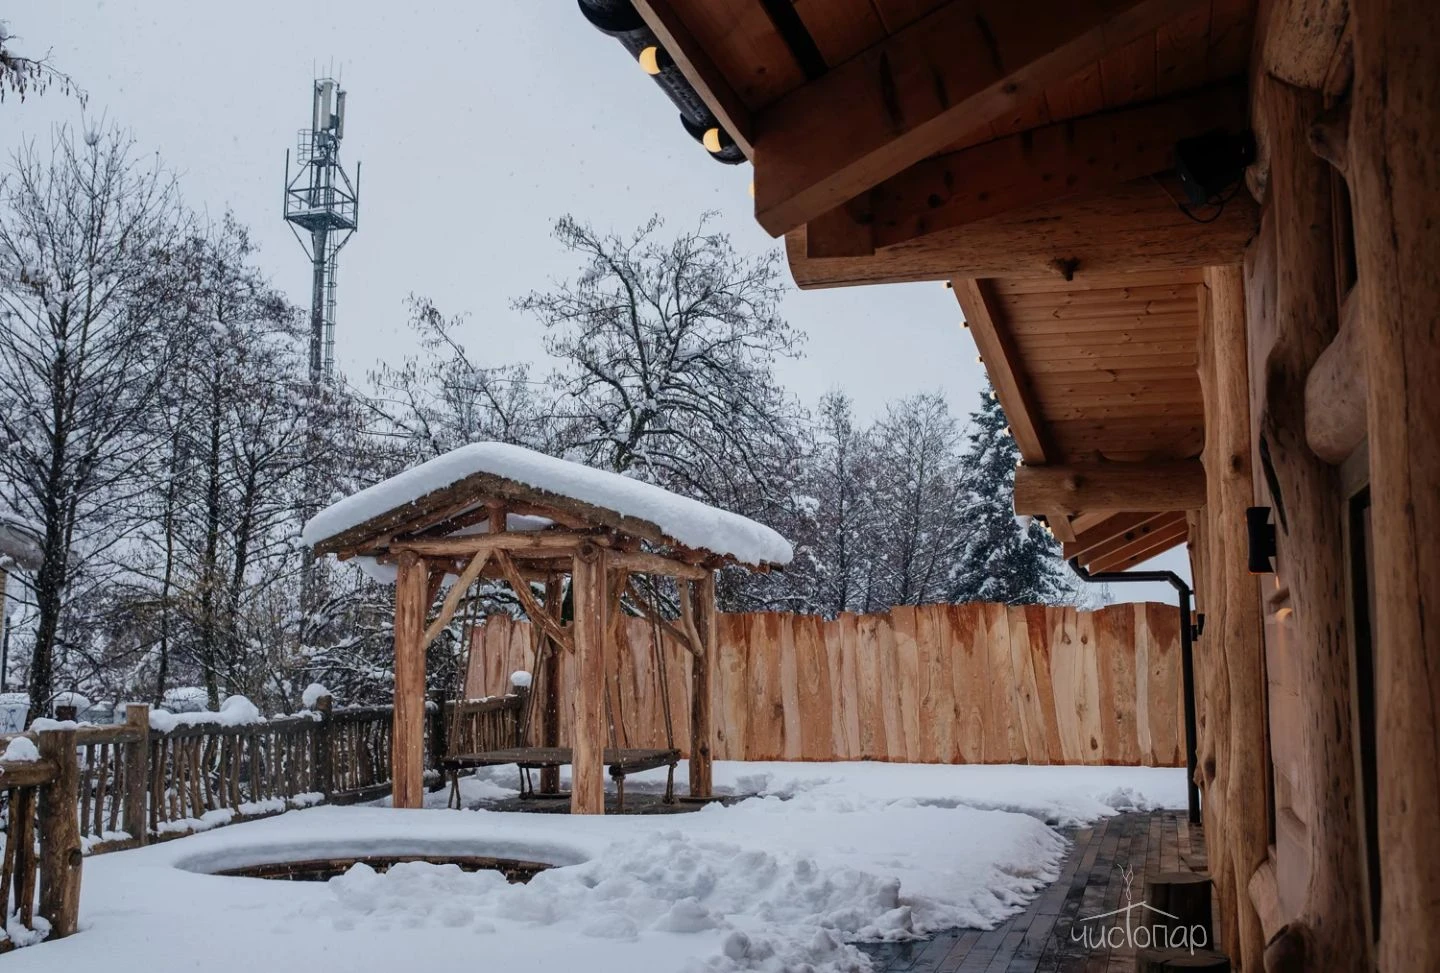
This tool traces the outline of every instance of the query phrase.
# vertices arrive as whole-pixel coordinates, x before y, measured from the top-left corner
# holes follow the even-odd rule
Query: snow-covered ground
[[[1184,771],[1141,768],[931,766],[880,764],[717,763],[716,788],[760,795],[733,805],[677,815],[582,817],[499,812],[318,807],[86,861],[80,934],[6,956],[7,972],[103,968],[113,973],[150,973],[155,967],[223,973],[403,970],[450,962],[489,969],[556,970],[582,963],[593,973],[687,970],[864,970],[868,962],[848,941],[909,937],[952,926],[990,926],[1015,912],[1056,874],[1066,843],[1046,822],[1073,825],[1124,809],[1184,806]],[[401,865],[380,876],[362,865],[325,884],[212,876],[215,869],[301,858],[384,853],[492,855],[557,863],[526,885],[507,885],[497,872],[463,873],[453,866]],[[465,783],[466,798],[505,797],[514,787],[514,769]],[[663,770],[639,785],[659,787]]]

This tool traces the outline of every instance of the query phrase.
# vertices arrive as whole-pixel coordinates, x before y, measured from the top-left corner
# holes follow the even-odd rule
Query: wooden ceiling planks
[[[1014,368],[1024,375],[1035,423],[1050,444],[1048,462],[1190,458],[1198,454],[1203,444],[1203,401],[1195,368],[1199,307],[1199,271],[1184,270],[1161,273],[1100,275],[1081,282],[1046,278],[1010,278],[983,282],[997,326],[1007,336]]]

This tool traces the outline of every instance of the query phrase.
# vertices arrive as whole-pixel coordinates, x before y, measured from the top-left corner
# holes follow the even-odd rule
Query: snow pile
[[[509,679],[511,687],[520,688],[529,688],[532,684],[532,676],[528,671],[520,670],[511,673]]]
[[[53,701],[55,707],[73,707],[77,714],[82,714],[92,706],[92,702],[88,697],[78,692],[64,691],[56,694]]]
[[[162,696],[162,708],[174,713],[199,712],[204,711],[208,704],[208,692],[202,687],[186,686],[167,689]]]
[[[172,713],[164,709],[154,709],[150,711],[149,720],[151,728],[167,733],[180,726],[214,725],[231,727],[267,722],[253,702],[241,695],[235,695],[227,698],[221,705],[218,712],[203,711],[197,712]]]
[[[0,757],[0,761],[9,762],[34,762],[40,760],[40,755],[33,741],[24,737],[18,737],[11,740],[3,753]]]
[[[557,458],[511,444],[488,442],[465,445],[326,507],[304,525],[301,541],[310,546],[477,473],[487,473],[654,524],[667,537],[687,546],[734,557],[744,563],[785,565],[794,557],[791,545],[774,530],[737,514],[721,510],[642,481]]]
[[[329,690],[324,686],[318,683],[311,683],[304,690],[302,694],[302,704],[304,709],[309,710],[313,710],[317,704],[320,698],[331,695]]]

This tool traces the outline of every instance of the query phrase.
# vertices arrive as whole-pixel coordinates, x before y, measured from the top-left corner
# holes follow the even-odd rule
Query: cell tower
[[[299,131],[297,158],[300,167],[291,178],[290,156],[287,150],[284,216],[313,265],[313,285],[311,317],[310,378],[313,385],[329,379],[333,372],[335,315],[336,257],[358,227],[359,162],[353,185],[339,159],[340,142],[343,137],[346,94],[333,79],[325,78],[314,81],[311,128]],[[308,243],[301,229],[308,233]]]

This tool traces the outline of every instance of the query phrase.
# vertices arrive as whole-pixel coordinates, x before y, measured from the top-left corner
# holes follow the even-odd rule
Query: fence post
[[[137,845],[145,845],[148,841],[147,798],[150,778],[149,759],[149,705],[144,703],[131,703],[126,706],[126,727],[133,732],[133,738],[124,745],[124,805],[123,828]]]
[[[38,747],[42,757],[54,763],[57,769],[56,776],[40,790],[39,805],[40,892],[39,911],[51,924],[51,939],[58,939],[74,933],[77,927],[83,857],[77,814],[79,791],[79,772],[74,729],[41,732],[38,736]]]
[[[317,775],[316,788],[323,794],[326,801],[330,800],[334,791],[334,749],[332,711],[333,707],[333,697],[327,694],[317,697],[313,708],[318,717],[314,735],[316,750],[314,762]]]

